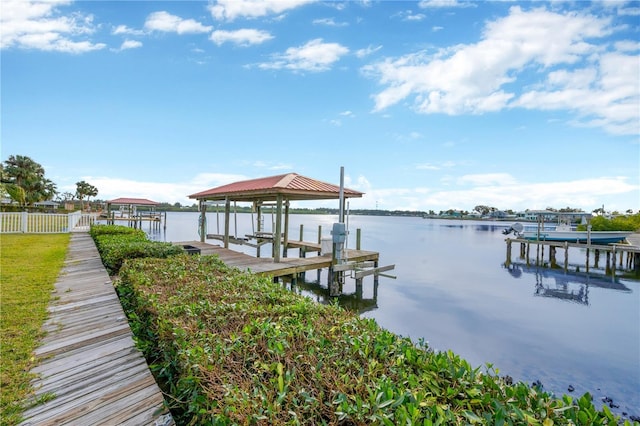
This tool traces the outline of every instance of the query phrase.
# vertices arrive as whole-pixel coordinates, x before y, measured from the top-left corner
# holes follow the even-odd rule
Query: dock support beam
[[[199,224],[200,238],[200,242],[204,243],[205,241],[207,229],[206,228],[206,208],[207,208],[206,204],[202,201],[200,201],[200,211]],[[166,228],[166,211],[165,213],[165,230]]]
[[[275,234],[273,240],[273,258],[276,263],[280,262],[281,239],[282,233],[282,216],[283,198],[282,194],[277,194],[276,217],[276,225]]]
[[[230,205],[231,201],[229,197],[225,197],[225,223],[224,244],[224,248],[229,248],[229,235],[230,229],[229,231],[230,213]]]

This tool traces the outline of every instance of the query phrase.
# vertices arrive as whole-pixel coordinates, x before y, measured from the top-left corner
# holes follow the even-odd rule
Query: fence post
[[[23,211],[22,214],[22,224],[21,222],[22,227],[22,231],[23,233],[27,233],[28,231],[28,215],[26,211]]]
[[[75,225],[75,212],[68,214],[68,232],[72,232],[73,229]]]

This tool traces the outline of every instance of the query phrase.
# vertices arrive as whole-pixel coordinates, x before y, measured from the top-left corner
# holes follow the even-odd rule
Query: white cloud
[[[322,25],[334,27],[344,27],[350,25],[346,22],[337,22],[332,18],[324,18],[322,19],[316,19],[312,21],[314,25]]]
[[[407,9],[409,10],[403,10],[398,12],[391,15],[391,18],[398,18],[403,21],[411,21],[418,22],[424,20],[427,16],[421,13],[416,14],[413,10]]]
[[[446,8],[467,7],[477,7],[473,3],[464,1],[454,0],[421,0],[418,5],[421,8]]]
[[[125,25],[119,25],[112,29],[112,34],[117,35],[125,34],[128,35],[134,35],[138,36],[143,35],[146,33],[143,31],[130,28]]]
[[[637,195],[640,189],[637,183],[631,184],[626,177],[608,176],[578,180],[535,183],[521,182],[507,173],[469,175],[458,179],[457,184],[449,187],[408,187],[378,188],[364,176],[353,177],[345,175],[345,187],[365,192],[364,198],[350,200],[351,209],[366,208],[377,208],[391,210],[441,210],[454,209],[471,210],[478,204],[488,205],[501,209],[523,210],[528,209],[560,208],[568,206],[590,211],[605,204],[608,210],[625,211],[630,208],[637,209]],[[183,182],[154,182],[98,176],[83,176],[81,180],[86,180],[99,189],[99,198],[106,200],[122,197],[146,198],[156,201],[192,205],[195,200],[189,199],[188,195],[230,183],[250,179],[256,177],[236,174],[201,173]],[[289,164],[269,164],[257,162],[250,165],[259,168],[274,170],[292,170]],[[617,204],[607,197],[621,195],[628,194],[629,204]],[[61,191],[75,192],[75,185],[60,186]],[[452,167],[448,162],[432,165],[436,168]],[[430,166],[426,164],[421,168],[426,169]]]
[[[442,162],[437,164],[429,163],[423,163],[417,164],[415,168],[418,170],[441,170],[447,168],[452,168],[456,166],[457,165],[455,162],[451,161],[444,161]]]
[[[604,37],[612,33],[610,19],[572,12],[563,14],[551,12],[543,8],[525,11],[518,7],[511,7],[509,15],[486,24],[482,39],[478,43],[451,47],[434,52],[421,51],[396,58],[390,58],[362,69],[365,73],[378,79],[386,88],[374,96],[375,104],[374,111],[380,111],[413,96],[415,110],[420,113],[477,114],[513,107],[544,109],[567,109],[579,112],[581,125],[599,126],[612,133],[631,134],[638,131],[638,57],[618,52],[605,52],[607,47],[592,44],[586,41]],[[542,78],[542,91],[538,88],[518,95],[515,86],[531,74],[532,69]],[[626,50],[634,48],[632,43],[624,43],[621,47]],[[582,65],[581,69],[573,69],[578,64]]]
[[[506,173],[489,173],[485,174],[473,174],[461,176],[457,181],[457,185],[464,185],[483,186],[492,184],[503,185],[510,185],[515,183],[515,179],[510,175]]]
[[[207,7],[214,18],[218,20],[223,20],[232,21],[238,18],[256,18],[269,15],[276,15],[295,8],[305,5],[315,0],[218,0]]]
[[[515,210],[573,207],[591,211],[604,203],[608,210],[625,211],[630,208],[636,209],[637,194],[640,189],[638,185],[629,184],[626,177],[603,177],[579,180],[536,183],[520,182],[509,174],[498,173],[485,175],[470,175],[461,181],[459,186],[423,187],[405,188],[401,187],[378,189],[363,178],[366,183],[346,186],[365,192],[365,196],[360,200],[355,199],[351,201],[351,209],[371,208],[407,210],[436,211],[452,209],[471,210],[478,204],[488,205],[501,209],[511,209]],[[612,201],[620,198],[619,194],[628,194],[628,205]]]
[[[357,50],[355,53],[358,58],[363,58],[372,54],[382,49],[382,45],[374,46],[370,45],[366,48]]]
[[[133,49],[142,47],[143,43],[139,41],[135,40],[125,40],[122,44],[120,48],[120,50],[122,50]]]
[[[611,134],[640,134],[640,79],[640,63],[637,57],[615,52],[600,55],[596,68],[576,71],[560,71],[549,73],[546,87],[541,90],[535,90],[524,93],[513,105],[530,109],[553,110],[572,110],[577,112],[579,118],[574,121],[575,125],[603,128]]]
[[[286,53],[275,55],[273,61],[257,65],[263,69],[286,69],[294,71],[308,71],[317,72],[329,70],[334,63],[338,61],[341,57],[349,52],[349,49],[337,43],[326,43],[319,39],[308,41],[304,46],[287,48]]]
[[[273,39],[273,36],[269,32],[253,29],[241,29],[233,31],[217,30],[212,32],[209,39],[215,43],[215,44],[220,45],[226,42],[230,42],[242,46],[248,46],[262,43],[269,40]]]
[[[185,19],[171,14],[165,11],[152,12],[147,18],[144,25],[145,29],[152,31],[173,32],[180,34],[206,33],[211,31],[212,27],[203,25],[203,24],[192,19]]]
[[[160,202],[167,202],[172,204],[178,202],[184,205],[191,205],[197,201],[189,199],[188,195],[233,182],[250,179],[243,175],[208,173],[203,173],[195,176],[189,181],[173,183],[141,181],[129,179],[113,178],[105,176],[85,176],[81,179],[88,181],[99,189],[99,194],[98,198],[108,200],[122,197],[145,198]],[[71,192],[75,192],[75,185],[67,188]]]
[[[45,2],[25,0],[3,0],[0,18],[0,48],[34,49],[48,51],[54,51],[77,54],[102,49],[107,45],[103,43],[93,43],[85,38],[96,30],[92,15],[76,13],[70,16],[60,16],[59,7],[69,4],[69,1],[59,0],[53,0]]]

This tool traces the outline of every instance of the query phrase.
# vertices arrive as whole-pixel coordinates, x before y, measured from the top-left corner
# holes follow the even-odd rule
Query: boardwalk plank
[[[35,353],[43,359],[32,371],[39,376],[32,383],[35,390],[35,396],[47,394],[55,395],[49,402],[25,410],[23,425],[113,425],[117,424],[144,425],[159,422],[164,426],[174,424],[164,404],[164,398],[151,373],[142,354],[136,349],[131,331],[121,305],[92,240],[87,233],[73,234],[64,265],[56,284],[48,310],[50,315],[42,329],[47,333]]]
[[[73,350],[61,355],[46,360],[32,370],[35,374],[40,374],[42,378],[48,375],[57,374],[61,371],[72,368],[70,365],[76,365],[86,361],[100,360],[124,350],[136,351],[132,337],[124,334],[115,338],[101,342],[97,342],[91,345]]]

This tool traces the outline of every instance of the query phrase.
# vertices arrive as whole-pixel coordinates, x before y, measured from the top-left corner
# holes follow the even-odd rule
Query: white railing
[[[92,214],[85,214],[79,211],[67,214],[30,213],[24,212],[0,212],[0,233],[62,233],[82,231],[87,231],[91,225],[95,222],[96,216]]]

